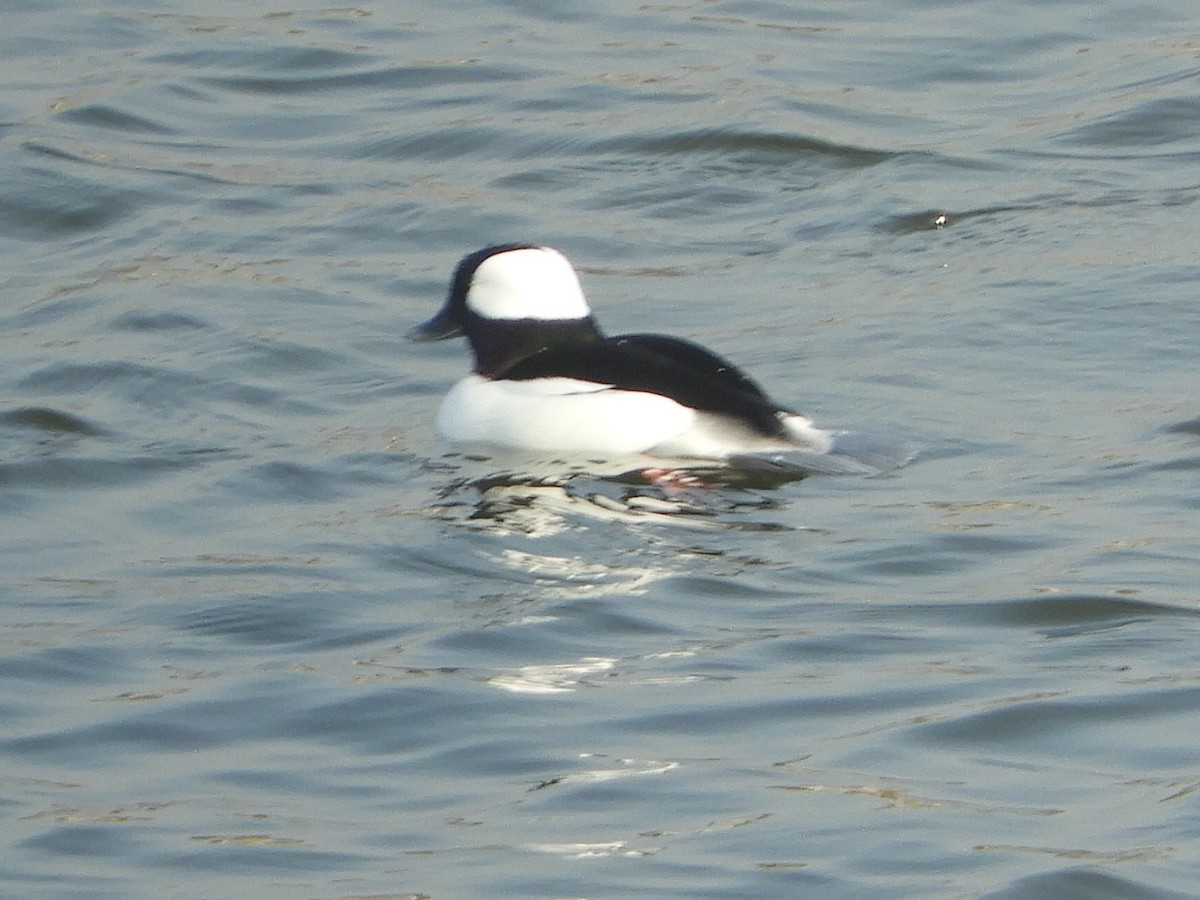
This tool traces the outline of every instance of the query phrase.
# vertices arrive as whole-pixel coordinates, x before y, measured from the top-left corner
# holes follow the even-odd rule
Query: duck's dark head
[[[437,340],[466,335],[476,356],[476,371],[485,375],[497,375],[515,362],[548,347],[570,341],[594,339],[599,336],[577,276],[567,259],[555,249],[527,244],[505,244],[484,248],[463,258],[456,267],[445,304],[433,318],[409,331],[408,338],[421,341]]]

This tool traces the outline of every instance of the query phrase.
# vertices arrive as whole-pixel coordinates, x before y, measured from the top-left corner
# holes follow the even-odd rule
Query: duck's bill
[[[419,342],[440,340],[462,336],[464,332],[459,324],[451,320],[443,310],[429,320],[412,328],[406,333],[406,337],[410,340]]]

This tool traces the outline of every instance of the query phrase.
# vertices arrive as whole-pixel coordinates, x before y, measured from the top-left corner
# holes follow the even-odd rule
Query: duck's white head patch
[[[497,253],[484,259],[474,271],[466,297],[466,306],[481,316],[494,319],[568,320],[587,317],[591,314],[576,274],[566,257],[550,247],[515,249]]]

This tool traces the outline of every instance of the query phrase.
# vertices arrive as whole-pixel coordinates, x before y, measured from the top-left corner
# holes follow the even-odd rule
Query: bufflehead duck
[[[571,264],[558,250],[527,244],[507,244],[484,248],[464,257],[454,271],[447,301],[436,316],[408,333],[414,340],[436,340],[466,335],[475,355],[475,370],[450,390],[437,417],[438,432],[449,440],[582,455],[589,458],[636,454],[715,461],[799,451],[807,455],[829,453],[836,435],[815,427],[809,418],[774,403],[757,384],[732,364],[693,342],[656,334],[604,335],[597,327]]]

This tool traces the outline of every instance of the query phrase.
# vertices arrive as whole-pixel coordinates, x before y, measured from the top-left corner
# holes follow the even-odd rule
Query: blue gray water
[[[1200,12],[1192,0],[1148,4],[931,2],[423,3],[298,9],[264,3],[15,1],[5,6],[0,62],[0,889],[2,897],[853,898],[1173,898],[1195,896],[1200,872],[1200,302]],[[431,429],[439,398],[470,363],[463,345],[408,345],[402,332],[437,309],[456,259],[487,243],[518,239],[555,244],[577,263],[601,323],[614,331],[667,330],[711,345],[825,427],[858,429],[921,448],[913,463],[879,478],[713,479],[707,490],[680,491],[579,467],[547,479],[518,457],[456,454]]]

